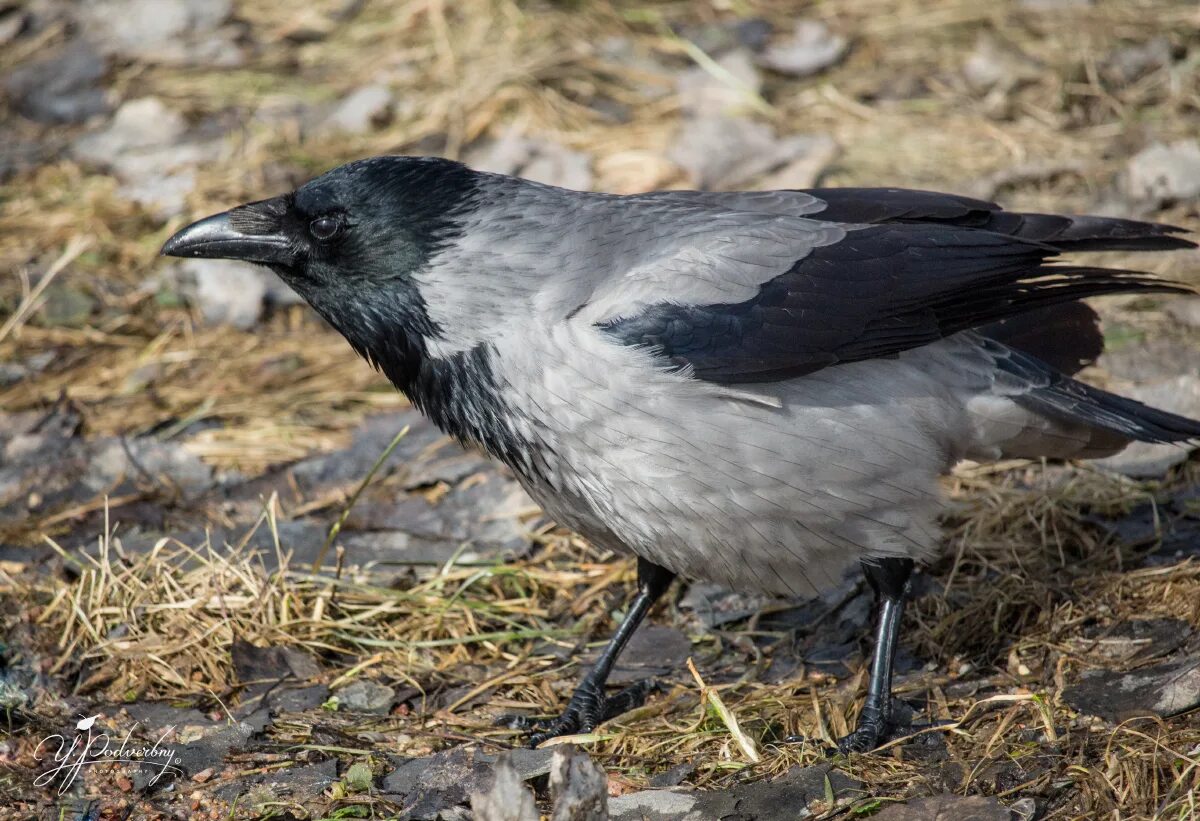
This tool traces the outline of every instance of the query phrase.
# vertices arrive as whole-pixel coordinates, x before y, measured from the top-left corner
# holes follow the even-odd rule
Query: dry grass
[[[496,715],[513,709],[549,714],[561,707],[579,672],[557,652],[602,638],[614,625],[606,610],[632,594],[632,566],[585,560],[591,551],[561,534],[547,534],[536,558],[509,564],[443,568],[424,581],[387,580],[347,567],[317,575],[289,567],[286,543],[275,542],[280,569],[272,572],[244,544],[191,546],[165,539],[147,554],[125,554],[116,530],[100,537],[95,559],[61,554],[73,580],[0,576],[0,590],[33,606],[9,619],[28,624],[42,643],[43,668],[104,702],[167,697],[225,704],[238,691],[228,648],[234,640],[304,649],[322,662],[326,684],[365,676],[415,688],[414,709],[374,721],[363,753],[420,755],[472,737],[502,747],[520,739],[491,725]],[[1200,630],[1200,566],[1193,564],[1122,571],[1132,556],[1099,536],[1085,514],[1116,513],[1150,490],[1099,474],[1050,472],[1030,466],[979,486],[979,477],[961,478],[955,490],[966,505],[951,541],[958,549],[933,571],[942,591],[919,599],[907,621],[906,644],[932,665],[900,682],[902,697],[929,704],[932,717],[953,722],[932,732],[945,737],[946,761],[931,765],[921,747],[890,746],[840,765],[866,785],[850,808],[867,812],[881,801],[945,790],[1051,800],[1049,818],[1189,818],[1199,784],[1200,725],[1192,718],[1130,721],[1114,728],[1073,713],[1060,699],[1061,689],[1087,668],[1112,666],[1112,659],[1088,654],[1085,625],[1159,616],[1182,618]],[[697,764],[687,783],[709,788],[781,774],[791,766],[819,761],[827,744],[850,728],[860,701],[863,672],[842,681],[804,667],[779,684],[764,684],[759,676],[785,642],[748,656],[748,637],[765,635],[746,624],[714,633],[693,632],[693,657],[707,672],[704,686],[680,670],[646,706],[578,738],[625,790],[682,761]],[[314,717],[289,714],[269,731],[276,741],[313,744]],[[276,504],[271,498],[255,527],[275,534]],[[793,732],[814,739],[814,744],[779,746]],[[735,719],[703,707],[715,694]],[[657,618],[679,621],[667,608]],[[452,689],[454,697],[425,700]]]
[[[158,95],[198,122],[235,120],[221,159],[202,168],[189,204],[196,215],[271,193],[349,158],[388,151],[458,154],[479,136],[499,134],[512,123],[593,154],[597,188],[622,191],[687,184],[683,174],[662,157],[679,124],[671,72],[691,63],[670,25],[698,25],[758,13],[787,31],[798,5],[780,0],[598,4],[377,0],[347,24],[328,23],[341,1],[308,3],[299,22],[295,4],[244,1],[237,6],[260,50],[235,71],[126,65],[115,72],[114,86],[123,96]],[[231,687],[230,640],[302,647],[322,659],[328,679],[375,675],[429,692],[466,688],[452,703],[382,720],[377,748],[413,756],[469,735],[508,744],[512,734],[490,726],[494,713],[523,707],[548,714],[560,707],[578,671],[552,651],[603,637],[632,586],[633,570],[559,533],[546,534],[533,558],[506,566],[448,567],[427,580],[392,586],[348,568],[338,577],[291,567],[273,573],[243,547],[164,541],[148,556],[122,553],[116,506],[96,561],[64,556],[65,577],[52,579],[0,564],[0,593],[35,607],[4,618],[30,628],[54,675],[108,699],[227,696]],[[1106,727],[1075,716],[1058,699],[1064,683],[1102,662],[1080,647],[1084,622],[1164,615],[1200,626],[1200,570],[1192,564],[1144,571],[1086,521],[1089,515],[1112,515],[1157,490],[1086,471],[1010,465],[1008,471],[961,473],[950,485],[964,509],[950,524],[947,558],[934,572],[943,589],[911,608],[907,646],[934,667],[902,684],[958,724],[943,730],[949,762],[929,763],[898,747],[844,763],[868,787],[854,809],[868,811],[877,799],[946,790],[1003,796],[1054,796],[1047,818],[1188,818],[1194,815],[1200,729],[1195,716]],[[842,149],[824,184],[893,184],[983,193],[1026,208],[1080,210],[1104,198],[1127,157],[1149,141],[1193,137],[1200,123],[1199,18],[1191,1],[1100,2],[1061,13],[1036,13],[1015,2],[848,0],[800,7],[850,37],[854,47],[844,64],[806,81],[767,77],[760,116],[785,133],[830,133]],[[161,265],[156,249],[182,219],[163,224],[117,196],[115,180],[62,157],[0,185],[0,269],[19,274],[0,278],[0,361],[54,351],[48,370],[0,390],[3,411],[42,410],[65,393],[82,408],[87,434],[169,432],[213,465],[248,472],[340,446],[365,413],[404,402],[303,308],[280,310],[252,333],[205,327],[152,282]],[[602,728],[587,746],[623,786],[683,761],[697,762],[689,783],[705,787],[772,775],[821,756],[815,745],[778,747],[772,741],[792,732],[827,741],[852,726],[860,683],[804,670],[774,686],[758,678],[771,653],[754,654],[744,629],[692,636],[698,669],[763,755],[752,765],[721,720],[702,708],[697,682],[680,674],[647,707]],[[379,77],[399,88],[400,115],[381,131],[350,138],[304,134],[287,121],[250,117],[264,100],[292,97],[318,105]],[[994,39],[1027,66],[1018,82],[1000,94],[971,91],[959,69],[980,36]],[[1106,77],[1101,59],[1115,47],[1161,35],[1189,57],[1124,85]],[[98,306],[82,328],[42,324],[37,285],[51,280],[87,291]],[[85,516],[55,510],[4,527],[33,545],[78,528]],[[1107,300],[1105,317],[1149,334],[1167,332],[1152,304]],[[1137,258],[1136,265],[1197,282],[1195,255]],[[666,70],[614,60],[600,46],[611,36],[628,37],[638,55],[656,55]],[[591,106],[602,99],[628,107],[629,122],[612,122]],[[312,727],[300,721],[273,729],[285,741],[304,742]],[[1194,226],[1195,209],[1184,202],[1156,216]],[[0,50],[0,72],[24,59],[32,46]],[[302,24],[331,34],[298,44],[288,37]],[[185,423],[203,418],[221,426],[190,434]],[[270,502],[256,527],[270,529],[277,518]],[[648,102],[646,87],[669,92]],[[51,30],[39,48],[64,36]]]

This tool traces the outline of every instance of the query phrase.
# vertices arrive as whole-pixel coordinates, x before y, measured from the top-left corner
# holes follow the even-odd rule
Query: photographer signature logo
[[[114,746],[114,740],[106,731],[94,732],[97,715],[79,720],[72,738],[58,733],[44,738],[34,752],[35,759],[42,762],[52,749],[52,761],[56,765],[39,775],[33,782],[36,787],[47,787],[58,782],[58,794],[63,795],[69,789],[85,766],[103,763],[123,763],[144,765],[157,770],[147,784],[154,785],[165,775],[180,776],[184,772],[176,766],[181,760],[172,748],[160,745],[174,727],[168,727],[150,746],[134,744],[131,739],[133,728],[128,731],[118,746]]]

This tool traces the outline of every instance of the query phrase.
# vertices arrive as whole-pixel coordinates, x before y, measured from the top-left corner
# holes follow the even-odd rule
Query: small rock
[[[538,821],[539,816],[532,793],[525,787],[523,781],[510,762],[507,754],[502,754],[496,764],[494,781],[489,790],[471,793],[471,808],[477,821]]]
[[[910,800],[903,804],[888,804],[872,818],[878,821],[1013,821],[1009,810],[993,797],[946,794]]]
[[[732,114],[746,109],[761,89],[762,79],[748,50],[738,49],[725,55],[717,62],[722,72],[720,76],[700,67],[694,67],[679,74],[676,85],[684,115],[692,117],[713,117],[724,114]]]
[[[796,77],[803,77],[815,74],[833,65],[842,59],[847,51],[848,44],[845,38],[831,31],[824,22],[812,20],[797,20],[792,36],[768,47],[758,60],[759,64],[774,71]]]
[[[210,767],[199,772],[192,776],[192,781],[199,783],[204,783],[210,780],[214,774],[214,769]]]
[[[335,692],[340,708],[352,712],[375,714],[388,714],[395,700],[395,690],[371,679],[358,679]]]
[[[205,322],[211,325],[226,324],[242,330],[248,330],[254,326],[261,315],[268,290],[265,278],[248,263],[230,260],[210,259],[186,259],[177,266],[192,286],[189,297],[199,309]]]
[[[204,65],[214,67],[232,67],[242,64],[244,57],[236,41],[237,31],[225,25],[233,11],[233,0],[108,0],[104,3],[82,3],[77,13],[78,24],[104,53],[150,62],[174,65]]]
[[[591,156],[572,150],[550,140],[526,138],[516,128],[510,128],[497,140],[479,145],[468,152],[465,159],[468,165],[481,171],[522,176],[533,181],[575,190],[588,190],[592,187]]]
[[[690,584],[677,605],[681,611],[690,611],[702,627],[711,629],[747,618],[759,610],[767,601],[766,597],[738,593],[714,584],[698,582]]]
[[[979,36],[974,49],[964,62],[962,68],[964,78],[972,89],[979,92],[985,92],[994,89],[1006,91],[1012,88],[1020,81],[1034,75],[1034,67],[1026,58],[1000,46],[993,37]]]
[[[112,121],[105,129],[81,137],[72,148],[74,156],[85,163],[113,172],[122,184],[119,194],[152,210],[162,220],[183,213],[187,197],[195,183],[195,167],[202,162],[213,159],[220,149],[216,141],[201,143],[184,139],[186,124],[181,115],[156,98],[148,97],[125,102],[118,110]]]
[[[88,43],[82,40],[74,40],[52,54],[16,68],[10,73],[4,84],[21,114],[35,121],[49,124],[85,122],[88,118],[110,111],[105,91],[95,86],[107,71],[107,61]]]
[[[231,658],[236,678],[241,684],[267,682],[274,684],[284,678],[302,682],[312,679],[320,674],[320,666],[309,654],[293,647],[279,646],[258,647],[240,638],[235,638],[230,648]]]
[[[1104,62],[1103,71],[1107,78],[1116,83],[1129,84],[1154,71],[1170,65],[1172,58],[1172,48],[1169,39],[1164,36],[1158,36],[1146,42],[1124,46],[1112,52]]]
[[[57,282],[45,292],[45,301],[40,312],[40,320],[43,325],[50,327],[79,327],[86,324],[96,304],[96,300],[88,293],[82,289]]]
[[[103,130],[86,135],[76,142],[73,152],[80,159],[98,166],[112,167],[119,163],[122,157],[128,153],[166,147],[178,141],[187,127],[181,114],[169,108],[156,97],[145,97],[128,101],[119,108],[110,124]]]
[[[797,163],[812,152],[829,157],[829,137],[800,135],[778,138],[770,126],[744,118],[714,116],[685,121],[675,142],[669,152],[669,158],[688,172],[693,185],[703,190],[720,190],[741,187],[760,175]]]
[[[682,667],[691,651],[691,643],[683,633],[665,625],[648,624],[642,626],[634,633],[611,673],[609,683],[615,686],[623,686],[641,680],[667,674]]]
[[[616,797],[609,801],[609,813],[612,821],[667,821],[667,819],[699,819],[703,816],[690,814],[698,802],[696,796],[683,792],[675,792],[664,790],[647,790]]]
[[[209,489],[213,482],[213,469],[175,442],[163,442],[150,438],[138,438],[126,440],[107,438],[91,443],[92,456],[82,480],[84,485],[95,492],[106,491],[111,492],[115,484],[123,480],[135,483],[163,484],[169,492],[179,491],[185,498],[194,498]]]
[[[1192,328],[1200,328],[1200,296],[1173,297],[1165,306],[1166,311],[1175,321]]]
[[[1095,462],[1098,467],[1136,478],[1160,477],[1176,464],[1180,464],[1188,458],[1189,448],[1183,444],[1154,444],[1142,442],[1134,442],[1119,453]],[[1154,407],[1194,419],[1200,418],[1200,377],[1193,374],[1183,374],[1173,379],[1145,386],[1138,385],[1122,390],[1122,394]]]
[[[708,55],[718,57],[733,49],[744,47],[757,53],[767,46],[772,32],[771,23],[766,19],[755,17],[691,26],[685,26],[677,30],[680,36],[692,42]]]
[[[1118,723],[1134,717],[1147,716],[1169,717],[1188,711],[1200,705],[1200,661],[1192,657],[1123,673],[1109,670],[1095,670],[1084,672],[1080,683],[1064,689],[1062,699],[1078,712],[1098,716],[1112,723]]]
[[[1200,197],[1200,143],[1195,140],[1182,140],[1170,144],[1156,143],[1140,152],[1129,161],[1126,178],[1126,191],[1134,199],[1159,204]]]
[[[394,100],[391,90],[385,86],[376,84],[363,87],[353,92],[338,105],[326,121],[325,128],[330,131],[352,134],[361,134],[386,124],[392,115]]]
[[[572,746],[555,748],[550,776],[550,789],[555,803],[551,821],[608,821],[607,799],[608,779],[603,771],[595,765],[587,755]]]

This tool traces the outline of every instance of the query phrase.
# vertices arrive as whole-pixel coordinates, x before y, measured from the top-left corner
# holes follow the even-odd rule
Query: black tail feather
[[[1019,400],[1021,404],[1049,415],[1110,430],[1137,441],[1156,443],[1173,443],[1200,440],[1200,422],[1149,406],[1143,403],[1099,389],[1067,377],[1063,377],[1047,387],[1036,389]]]

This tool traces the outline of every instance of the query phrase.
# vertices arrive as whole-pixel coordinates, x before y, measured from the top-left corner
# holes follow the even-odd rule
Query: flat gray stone
[[[1137,154],[1129,161],[1126,177],[1126,192],[1136,200],[1159,203],[1190,199],[1200,196],[1200,142],[1193,139],[1177,141],[1169,144],[1155,143]]]
[[[1148,716],[1169,717],[1200,706],[1200,658],[1185,658],[1123,673],[1109,670],[1094,670],[1085,672],[1080,682],[1065,689],[1062,694],[1063,700],[1078,712],[1101,717],[1115,724],[1133,717]]]
[[[913,799],[902,804],[888,804],[871,818],[881,821],[1012,821],[1012,813],[995,798],[982,796],[964,796],[945,794],[935,796]]]
[[[107,0],[103,3],[81,3],[76,14],[79,25],[102,52],[148,62],[172,65],[204,65],[214,67],[232,67],[242,64],[244,57],[236,41],[237,29],[226,24],[233,12],[233,0]]]
[[[510,128],[498,139],[474,146],[465,157],[467,163],[478,170],[520,176],[542,183],[575,190],[588,190],[592,187],[593,177],[591,169],[592,159],[588,154],[574,150],[548,139],[526,137],[516,128]]]
[[[611,821],[706,821],[733,817],[743,821],[778,821],[781,808],[785,807],[795,816],[812,801],[824,801],[826,794],[826,780],[836,796],[850,795],[861,787],[861,783],[826,764],[808,767],[794,767],[779,779],[741,785],[722,791],[650,790],[619,796],[608,801]]]
[[[358,679],[334,692],[334,696],[338,699],[339,710],[361,713],[385,715],[389,712],[396,699],[396,693],[394,689],[370,679]]]
[[[338,104],[324,123],[324,130],[352,134],[366,133],[385,124],[392,116],[394,97],[390,89],[385,85],[375,84],[362,87],[354,91]]]
[[[84,122],[92,117],[108,113],[110,105],[104,90],[97,85],[107,71],[107,61],[92,45],[78,38],[38,59],[14,68],[4,81],[4,86],[15,102],[16,109],[24,116],[41,123],[55,124]]]
[[[801,19],[796,22],[792,34],[788,37],[770,45],[758,59],[759,64],[774,71],[794,77],[806,77],[817,73],[839,62],[845,55],[848,49],[848,41],[842,36],[831,31],[823,21]]]
[[[682,668],[691,652],[691,643],[681,631],[665,625],[645,624],[634,633],[611,673],[607,683],[616,686],[623,686],[652,677],[665,675]],[[597,656],[598,652],[588,655],[591,661]]]
[[[185,295],[200,311],[204,321],[211,325],[227,324],[242,330],[249,330],[259,321],[268,292],[268,284],[263,274],[248,263],[231,260],[207,259],[185,259],[176,266],[182,276]]]

